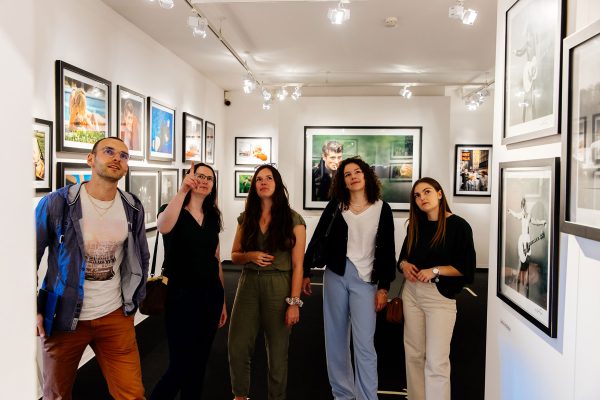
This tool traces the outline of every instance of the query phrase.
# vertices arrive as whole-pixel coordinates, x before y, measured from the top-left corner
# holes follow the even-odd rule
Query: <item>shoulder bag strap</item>
[[[156,263],[157,250],[160,233],[159,232],[157,228],[157,231],[156,238],[154,246],[152,264],[150,273],[150,277],[152,277],[155,275]]]

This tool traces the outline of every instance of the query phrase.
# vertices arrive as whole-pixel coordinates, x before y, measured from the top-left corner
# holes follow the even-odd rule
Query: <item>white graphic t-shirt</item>
[[[80,320],[91,320],[99,318],[108,314],[122,306],[120,267],[124,252],[123,246],[128,234],[126,215],[120,195],[116,194],[114,201],[103,201],[92,198],[87,192],[84,184],[81,189],[80,196],[82,208],[82,216],[81,225],[85,249],[85,255],[86,267],[84,285],[84,297]]]

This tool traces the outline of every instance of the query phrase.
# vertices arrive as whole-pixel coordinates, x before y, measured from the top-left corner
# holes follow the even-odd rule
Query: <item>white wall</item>
[[[600,369],[600,343],[597,338],[600,327],[600,295],[595,277],[600,269],[600,247],[597,242],[564,234],[560,234],[558,335],[556,339],[549,338],[496,297],[497,249],[496,234],[490,236],[490,258],[488,312],[485,398],[489,400],[502,399],[518,400],[553,399],[598,399],[600,395],[600,381],[597,376]],[[558,136],[514,146],[509,149],[501,144],[503,114],[502,105],[502,91],[497,91],[494,114],[494,184],[492,198],[492,216],[497,216],[498,192],[498,162],[533,159],[561,156],[561,145]],[[568,3],[568,33],[574,33],[600,17],[600,3],[596,0],[580,0]],[[498,19],[496,65],[496,87],[503,87],[505,21],[504,14],[510,0],[500,0],[498,6]],[[491,232],[497,232],[497,217],[491,219]]]

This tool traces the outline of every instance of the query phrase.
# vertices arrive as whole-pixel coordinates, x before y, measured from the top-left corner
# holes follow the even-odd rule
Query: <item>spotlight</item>
[[[265,88],[263,88],[262,92],[263,100],[266,102],[270,101],[272,99],[272,95],[270,91]]]
[[[449,18],[458,19],[462,20],[463,24],[468,25],[473,25],[477,17],[478,13],[476,10],[470,9],[465,10],[464,5],[464,0],[457,0],[457,4],[449,8]]]
[[[164,9],[172,9],[174,6],[174,0],[158,0],[160,7]]]
[[[277,97],[279,101],[282,101],[286,99],[288,95],[288,92],[285,87],[281,87],[277,93]]]
[[[341,0],[337,7],[333,8],[330,8],[327,15],[329,20],[330,20],[331,24],[337,25],[341,25],[346,21],[350,19],[350,9],[344,8]]]
[[[406,86],[400,91],[400,95],[406,99],[410,99],[412,97],[412,93],[409,89],[409,86]]]
[[[188,26],[192,28],[192,33],[194,37],[206,38],[207,35],[208,21],[205,17],[201,17],[196,15],[188,17]]]
[[[478,15],[478,11],[471,9],[467,9],[463,14],[462,20],[463,24],[468,25],[473,25]]]
[[[265,100],[263,103],[263,110],[270,110],[271,108],[272,101],[269,99],[270,100]]]
[[[291,97],[294,101],[298,100],[298,98],[302,96],[299,85],[298,87],[297,85],[291,95]]]
[[[243,90],[245,94],[249,94],[253,92],[256,88],[257,85],[256,82],[250,74],[249,72],[245,77],[243,81]]]

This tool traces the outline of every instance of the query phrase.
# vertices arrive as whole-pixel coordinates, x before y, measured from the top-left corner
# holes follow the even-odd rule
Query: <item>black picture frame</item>
[[[147,149],[148,160],[159,161],[166,161],[168,162],[175,161],[176,147],[175,139],[176,125],[176,109],[152,97],[148,97],[147,102],[148,132],[147,136],[148,150]]]
[[[504,100],[504,111],[502,144],[506,145],[535,139],[559,133],[561,113],[560,79],[561,75],[561,45],[565,30],[565,0],[516,0],[506,11],[505,19]]]
[[[214,123],[205,120],[205,126],[203,135],[204,157],[204,162],[207,164],[214,165],[215,161],[216,137],[216,128]]]
[[[600,94],[600,76],[597,72],[600,67],[600,57],[595,49],[600,43],[600,21],[596,21],[564,40],[563,67],[563,100],[562,137],[562,155],[563,161],[561,175],[564,184],[561,190],[561,202],[562,200],[560,231],[589,239],[600,241],[600,104],[598,100]],[[591,125],[591,133],[586,129]]]
[[[182,119],[182,159],[184,163],[189,161],[200,162],[204,161],[202,157],[204,152],[203,146],[204,134],[204,120],[201,118],[189,113],[185,112],[184,111]]]
[[[52,192],[52,174],[53,156],[52,152],[53,148],[53,122],[39,118],[35,118],[32,125],[33,131],[33,158],[34,170],[33,183],[36,193]]]
[[[558,229],[559,181],[560,159],[555,158],[500,163],[499,187],[497,276],[497,296],[545,334],[553,338],[557,337],[558,281],[559,260],[558,255],[559,230]]]
[[[254,166],[262,164],[269,164],[273,162],[272,157],[272,137],[235,137],[235,165],[246,166]]]
[[[55,187],[58,189],[68,185],[82,183],[89,180],[91,177],[91,168],[86,162],[57,162],[57,169]]]
[[[156,168],[130,167],[127,176],[126,190],[137,196],[142,203],[145,214],[145,225],[146,231],[156,230],[157,224],[157,215],[160,204],[160,170]]]
[[[235,198],[244,198],[248,197],[250,186],[251,180],[254,174],[254,170],[234,170],[234,194]]]
[[[131,159],[140,160],[144,160],[145,156],[147,135],[146,130],[147,119],[146,114],[147,110],[146,101],[146,96],[121,85],[117,85],[117,136],[124,141],[128,148]]]
[[[111,109],[112,90],[110,81],[77,67],[60,60],[55,61],[55,88],[57,136],[56,147],[57,151],[89,153],[95,142],[110,135],[111,129]],[[73,101],[73,107],[69,104]],[[64,117],[68,114],[68,118]]]
[[[177,193],[179,189],[180,184],[179,177],[179,170],[170,168],[160,169],[160,188],[159,207],[164,204],[167,204]]]
[[[491,197],[491,180],[490,167],[492,164],[492,156],[493,146],[489,144],[455,144],[455,151],[454,176],[454,196],[483,197]]]

